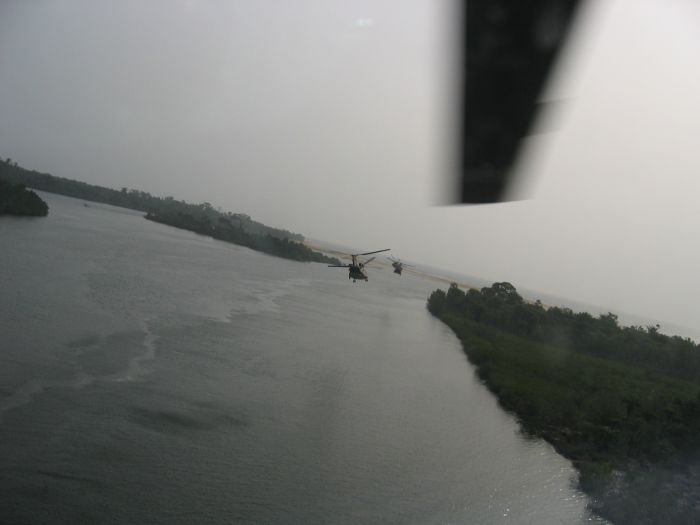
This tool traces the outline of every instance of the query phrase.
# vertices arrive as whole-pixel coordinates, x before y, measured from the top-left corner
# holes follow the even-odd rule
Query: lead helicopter
[[[352,279],[354,283],[358,280],[368,281],[368,277],[364,267],[367,264],[376,258],[372,257],[365,261],[360,261],[358,257],[366,255],[370,255],[387,251],[391,249],[383,249],[375,251],[356,254],[347,254],[352,258],[352,262],[350,264],[332,265],[327,265],[330,267],[340,267],[349,269],[349,279]]]
[[[409,267],[414,267],[411,265],[403,263],[400,259],[397,259],[393,257],[392,257],[387,258],[391,261],[393,269],[393,272],[399,275],[401,275],[404,268]]]

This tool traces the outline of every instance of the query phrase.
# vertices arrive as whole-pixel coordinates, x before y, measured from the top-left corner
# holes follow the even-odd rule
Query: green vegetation
[[[210,203],[192,204],[176,200],[172,197],[158,197],[142,191],[124,188],[116,190],[25,169],[10,160],[0,161],[0,179],[12,184],[20,184],[40,190],[146,212],[147,219],[241,245],[273,255],[299,261],[311,261],[332,264],[341,264],[338,260],[310,249],[301,243],[303,236],[286,230],[270,227],[253,220],[248,215],[231,213],[216,209]]]
[[[619,326],[615,315],[611,313],[597,317],[563,308],[546,308],[539,302],[533,304],[525,302],[510,283],[496,283],[490,287],[465,293],[453,284],[448,291],[436,290],[428,299],[428,310],[456,332],[479,376],[498,398],[502,406],[517,415],[524,433],[546,439],[563,455],[572,460],[581,473],[580,486],[593,496],[599,513],[618,523],[655,523],[661,516],[666,523],[697,523],[700,510],[697,499],[700,474],[694,466],[699,461],[700,411],[700,349],[692,340],[660,334],[658,325],[644,328]],[[691,498],[678,496],[694,486]]]
[[[146,219],[202,234],[211,236],[217,239],[248,247],[255,250],[277,256],[299,261],[312,262],[321,262],[331,264],[340,264],[339,260],[312,250],[303,244],[284,237],[275,236],[270,233],[262,234],[251,233],[246,227],[246,219],[234,214],[224,214],[215,210],[206,204],[183,210],[179,205],[170,209],[166,207],[157,212],[147,214]]]
[[[20,184],[13,184],[0,180],[0,215],[42,216],[48,215],[48,205],[34,192],[26,189],[24,185]]]

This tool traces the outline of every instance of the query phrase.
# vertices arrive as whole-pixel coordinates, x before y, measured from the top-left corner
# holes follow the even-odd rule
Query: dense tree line
[[[542,304],[525,302],[510,283],[501,282],[478,290],[461,291],[454,283],[447,291],[435,290],[428,299],[428,310],[454,330],[482,380],[496,395],[503,406],[517,415],[525,432],[548,440],[581,471],[581,487],[594,496],[599,512],[617,523],[653,523],[662,516],[667,523],[695,523],[700,515],[700,440],[700,349],[692,340],[660,334],[658,325],[644,328],[619,326],[616,315],[610,313],[596,317],[564,308],[545,308]],[[689,492],[696,495],[689,499],[678,495]],[[654,495],[653,501],[641,493]]]
[[[469,319],[539,342],[564,345],[579,353],[612,359],[683,379],[700,382],[700,347],[690,339],[660,333],[659,325],[639,326],[620,326],[616,314],[609,313],[595,317],[586,312],[573,312],[570,308],[554,307],[546,308],[538,301],[533,303],[525,301],[510,283],[502,282],[480,290],[470,289],[465,293],[455,285],[446,292],[439,290],[431,295],[428,305],[431,312],[436,313],[445,308],[458,312]]]
[[[34,192],[25,188],[23,184],[13,184],[0,179],[0,215],[46,216],[48,213],[48,205]]]
[[[269,234],[251,234],[237,218],[232,214],[213,216],[203,213],[191,213],[174,210],[170,211],[166,210],[156,213],[147,213],[146,218],[153,221],[184,229],[225,241],[248,247],[255,250],[277,256],[299,261],[310,262],[321,262],[331,264],[341,264],[336,258],[326,256],[309,248],[303,244],[289,239],[276,237]]]
[[[0,179],[16,184],[21,184],[34,189],[127,208],[154,214],[188,213],[197,216],[205,215],[214,220],[221,216],[241,225],[251,235],[270,235],[277,238],[303,241],[303,236],[286,230],[270,227],[254,220],[249,215],[228,213],[213,207],[210,203],[192,204],[170,197],[158,197],[139,190],[124,188],[118,190],[90,184],[35,171],[24,169],[8,158],[0,162]]]
[[[338,259],[326,256],[309,248],[302,243],[304,236],[286,230],[270,227],[252,219],[249,215],[238,213],[230,213],[214,207],[209,203],[193,204],[177,200],[172,197],[158,197],[142,191],[124,188],[116,190],[34,171],[24,169],[10,159],[0,160],[0,179],[9,183],[26,185],[35,189],[146,212],[146,219],[185,229],[244,246],[273,255],[300,261],[325,262],[331,264],[339,264]]]

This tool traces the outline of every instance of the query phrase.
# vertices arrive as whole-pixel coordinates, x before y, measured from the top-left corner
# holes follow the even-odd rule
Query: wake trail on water
[[[149,327],[147,321],[143,321],[142,326],[145,336],[142,344],[145,349],[143,354],[135,357],[130,360],[125,375],[111,379],[117,382],[127,382],[135,380],[149,374],[150,370],[145,367],[143,363],[151,361],[155,359],[156,347],[156,342],[159,337],[152,332]]]
[[[4,414],[11,410],[30,403],[47,390],[56,388],[78,390],[97,382],[132,382],[142,378],[151,372],[144,363],[154,360],[156,352],[156,342],[160,336],[153,333],[148,325],[148,321],[144,320],[141,325],[144,335],[142,343],[143,353],[134,357],[129,360],[125,369],[119,372],[107,374],[91,374],[86,372],[80,364],[76,364],[76,371],[74,377],[65,380],[33,379],[23,384],[8,396],[0,400],[0,423],[2,423]]]
[[[291,294],[298,288],[311,286],[311,280],[297,278],[273,283],[251,280],[243,282],[241,291],[245,296],[241,299],[232,300],[229,306],[228,321],[231,321],[231,317],[244,314],[249,315],[253,315],[263,313],[280,313],[280,308],[279,299]]]
[[[65,389],[78,390],[97,382],[127,383],[140,380],[151,372],[146,364],[155,359],[157,342],[160,337],[152,331],[149,325],[151,321],[147,319],[141,321],[141,329],[143,336],[141,344],[143,351],[129,360],[124,368],[116,372],[103,374],[87,372],[79,362],[75,362],[75,375],[69,379],[56,380],[37,378],[29,380],[6,397],[0,399],[0,423],[2,423],[4,414],[11,410],[28,404],[49,389]],[[243,283],[244,298],[229,302],[225,321],[231,322],[232,317],[243,314],[250,315],[265,313],[280,313],[279,300],[293,292],[296,288],[310,286],[311,280],[298,278],[274,283],[250,280]],[[99,347],[104,341],[105,337],[83,344],[77,346],[86,349]]]

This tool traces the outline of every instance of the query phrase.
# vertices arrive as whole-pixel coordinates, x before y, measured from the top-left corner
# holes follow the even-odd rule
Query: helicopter
[[[349,279],[353,279],[355,283],[358,279],[361,280],[367,281],[368,277],[366,271],[364,270],[364,266],[376,258],[374,257],[362,262],[358,260],[359,256],[369,255],[388,251],[391,249],[384,249],[380,250],[356,254],[349,254],[353,261],[349,264],[335,265],[327,265],[330,267],[340,267],[349,269]]]
[[[404,268],[407,267],[414,267],[411,265],[403,263],[400,259],[392,258],[394,257],[392,257],[387,258],[391,261],[393,269],[393,272],[399,275],[401,275]]]

